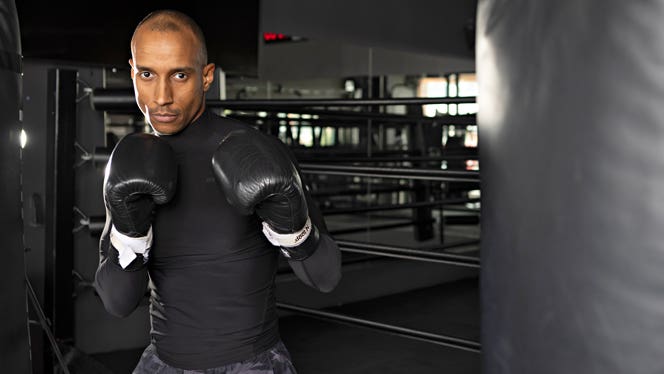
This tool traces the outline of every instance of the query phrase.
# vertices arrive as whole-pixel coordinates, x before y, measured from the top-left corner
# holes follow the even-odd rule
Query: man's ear
[[[203,88],[206,93],[209,89],[214,80],[215,63],[209,63],[203,67]]]
[[[128,61],[128,62],[130,66],[130,77],[133,81],[134,72],[133,59],[130,58]]]

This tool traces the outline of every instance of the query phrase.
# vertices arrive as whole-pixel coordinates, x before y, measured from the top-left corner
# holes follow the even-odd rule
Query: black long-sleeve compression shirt
[[[215,367],[249,358],[275,344],[279,338],[275,300],[275,277],[279,252],[263,235],[261,223],[256,215],[240,215],[229,205],[213,177],[211,163],[212,154],[223,137],[230,131],[241,128],[257,131],[244,123],[216,115],[207,109],[201,116],[178,134],[161,137],[174,148],[178,164],[177,190],[172,201],[156,208],[153,225],[154,239],[147,264],[132,264],[123,270],[117,262],[117,253],[108,239],[111,224],[108,220],[100,242],[100,262],[95,279],[95,286],[107,310],[116,315],[122,316],[131,313],[142,299],[149,281],[151,324],[151,338],[161,359],[169,365],[185,369],[201,369]],[[308,285],[324,292],[332,290],[340,279],[340,250],[329,236],[321,214],[307,193],[310,216],[319,229],[321,236],[320,244],[314,253],[303,261],[288,261],[297,276]]]

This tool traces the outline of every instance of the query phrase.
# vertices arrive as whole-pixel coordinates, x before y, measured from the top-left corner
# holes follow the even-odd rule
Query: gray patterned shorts
[[[157,355],[154,345],[150,344],[144,351],[137,366],[131,374],[295,374],[297,373],[291,361],[290,355],[288,351],[280,340],[276,345],[252,358],[239,362],[226,365],[219,367],[202,370],[185,370],[172,367],[161,361]]]

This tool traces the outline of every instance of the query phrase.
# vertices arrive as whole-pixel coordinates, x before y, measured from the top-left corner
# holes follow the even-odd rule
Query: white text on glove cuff
[[[266,222],[263,222],[263,232],[267,239],[274,245],[288,248],[289,247],[294,247],[299,245],[306,240],[311,232],[311,221],[309,216],[303,228],[293,233],[285,234],[280,234],[272,230]]]

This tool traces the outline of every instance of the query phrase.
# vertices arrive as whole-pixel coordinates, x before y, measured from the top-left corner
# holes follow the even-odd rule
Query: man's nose
[[[173,100],[172,92],[172,88],[168,81],[160,80],[156,86],[155,99],[156,104],[161,106],[170,104]]]

